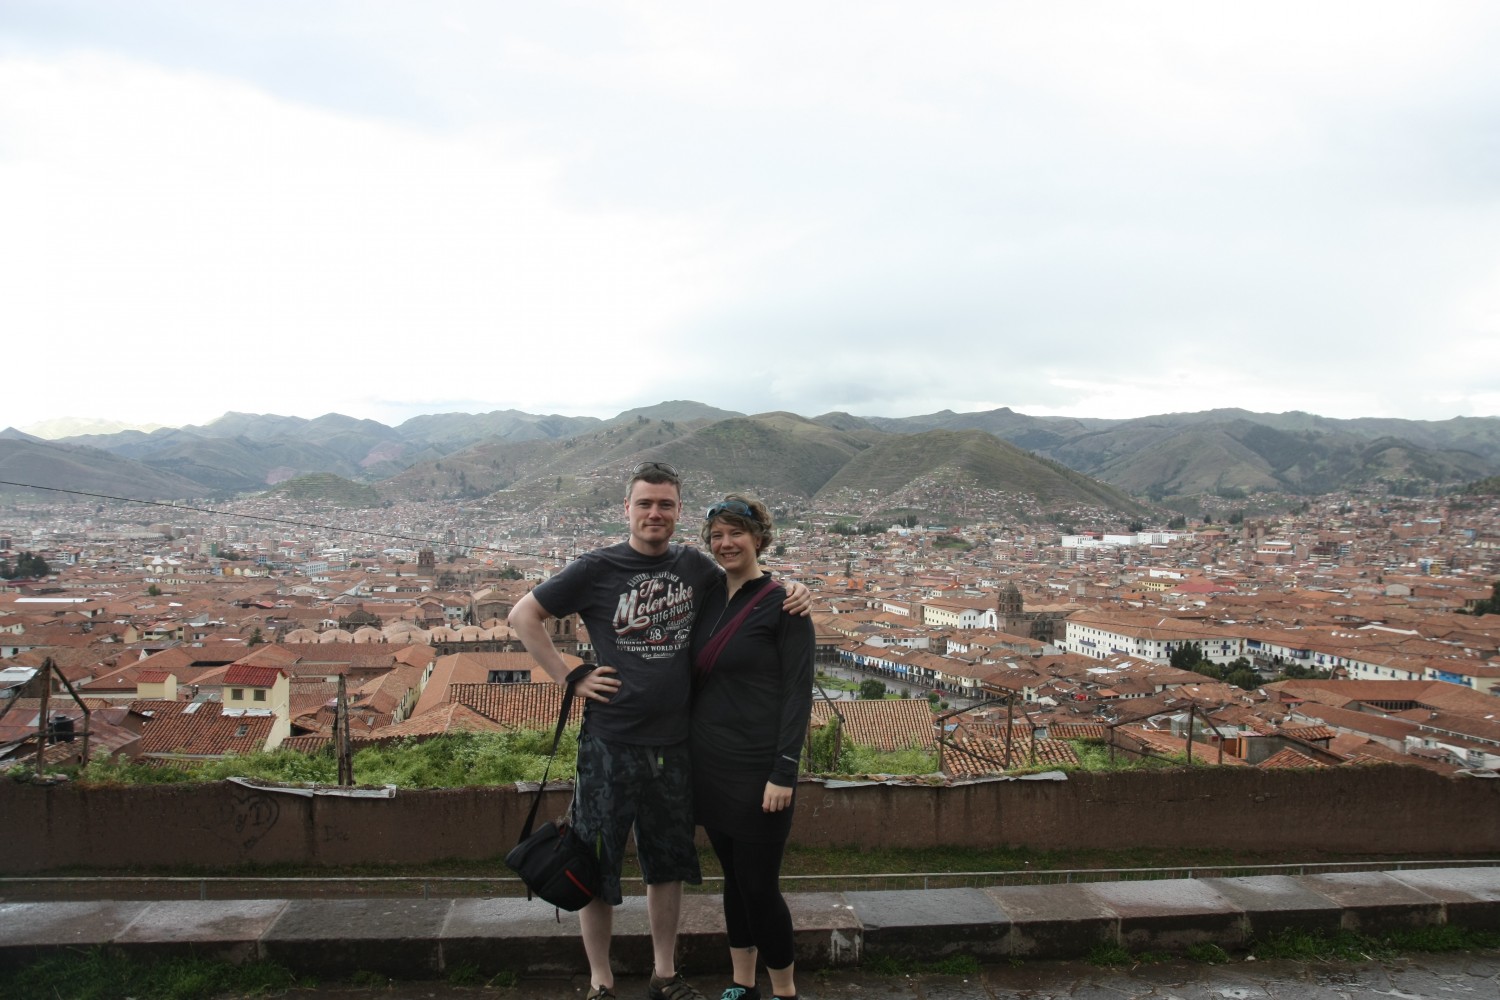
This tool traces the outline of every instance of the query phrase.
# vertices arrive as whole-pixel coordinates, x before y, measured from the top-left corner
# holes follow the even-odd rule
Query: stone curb
[[[1113,882],[987,888],[790,894],[799,968],[852,966],[876,958],[924,961],[965,954],[983,961],[1084,958],[1101,945],[1174,954],[1203,943],[1234,950],[1264,936],[1293,929],[1328,934],[1344,929],[1368,933],[1447,924],[1485,930],[1500,929],[1500,868],[1453,868],[1397,872]],[[438,976],[463,965],[487,974],[562,975],[585,971],[576,914],[560,913],[538,900],[450,899],[0,902],[0,967],[18,967],[44,956],[98,947],[138,956],[197,955],[232,961],[266,958],[299,972],[335,977],[366,970],[405,979]],[[688,971],[720,968],[726,947],[718,896],[685,896],[679,935],[680,965]],[[614,962],[621,975],[644,975],[652,962],[644,897],[628,897],[615,914]]]

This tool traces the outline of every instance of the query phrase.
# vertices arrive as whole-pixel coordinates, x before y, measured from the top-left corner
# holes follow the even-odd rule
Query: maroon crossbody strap
[[[713,668],[721,652],[759,602],[774,591],[784,591],[780,585],[771,581],[752,597],[746,605],[699,651],[694,660],[694,671],[698,680],[702,680]]]

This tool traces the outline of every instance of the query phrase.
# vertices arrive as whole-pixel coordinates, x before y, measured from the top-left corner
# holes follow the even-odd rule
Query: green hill
[[[1077,504],[1095,506],[1131,515],[1145,513],[1145,506],[1116,489],[980,431],[931,430],[923,433],[884,439],[859,453],[820,490],[818,500],[827,501],[873,493],[889,498],[890,506],[954,511],[973,503],[987,503],[994,511],[1017,513],[1038,506],[1052,512]]]
[[[353,482],[333,474],[319,473],[287,480],[267,492],[265,496],[283,496],[300,501],[330,504],[337,507],[359,509],[381,506],[382,498],[374,487]]]

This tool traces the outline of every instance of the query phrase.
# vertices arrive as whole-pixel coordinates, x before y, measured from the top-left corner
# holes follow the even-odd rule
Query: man
[[[599,665],[575,683],[575,692],[585,699],[585,723],[579,746],[572,823],[581,838],[598,849],[603,879],[600,895],[580,911],[580,927],[592,978],[588,1000],[615,997],[610,956],[613,908],[621,902],[620,875],[626,837],[634,826],[638,858],[645,882],[655,965],[648,992],[650,1000],[704,1000],[675,970],[675,951],[683,882],[701,882],[693,833],[688,756],[691,630],[705,590],[721,573],[711,558],[697,549],[670,544],[680,513],[680,476],[665,463],[644,462],[633,471],[625,499],[629,541],[588,552],[518,601],[508,622],[538,664],[560,683],[569,673],[544,626],[548,618],[578,613],[586,625]],[[811,601],[805,585],[790,584],[786,606],[795,613],[805,613]]]

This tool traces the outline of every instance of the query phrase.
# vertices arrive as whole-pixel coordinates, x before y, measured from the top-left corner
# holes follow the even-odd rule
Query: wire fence
[[[178,900],[418,898],[433,899],[523,897],[526,887],[514,876],[360,876],[338,877],[271,876],[78,876],[0,877],[0,898],[7,902],[115,900],[165,901]],[[933,872],[782,876],[782,888],[789,892],[907,891],[1102,882],[1395,871],[1464,867],[1500,867],[1500,858],[1483,859],[1308,863],[1160,868],[1014,870],[978,872]],[[688,887],[689,892],[716,893],[722,890],[722,876],[705,876],[702,885]],[[631,878],[622,886],[626,895],[643,894],[644,886]]]

